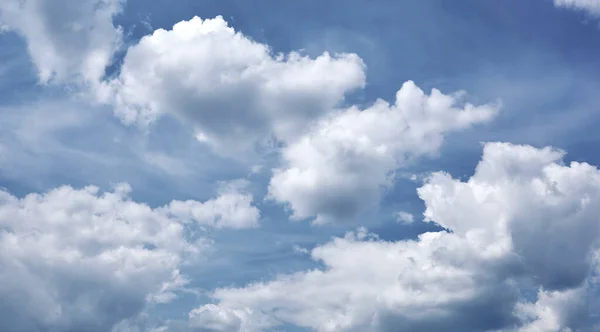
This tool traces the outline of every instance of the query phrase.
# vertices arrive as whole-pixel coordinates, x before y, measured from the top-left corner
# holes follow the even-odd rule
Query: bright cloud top
[[[548,148],[543,149],[499,143],[490,143],[485,146],[483,157],[472,177],[464,183],[444,173],[434,173],[418,191],[426,206],[426,218],[453,231],[421,234],[416,241],[386,242],[362,230],[313,249],[312,258],[324,264],[325,268],[281,276],[270,282],[259,282],[243,288],[218,289],[214,294],[223,313],[213,307],[203,312],[212,319],[224,316],[226,312],[245,312],[253,315],[238,316],[236,331],[253,331],[288,323],[321,331],[481,331],[488,330],[555,331],[584,328],[587,290],[594,286],[594,278],[589,278],[592,268],[597,262],[593,257],[600,234],[600,171],[591,165],[573,162],[568,166],[562,165],[563,152]],[[530,302],[518,293],[524,288],[539,289],[538,300]],[[262,322],[261,329],[250,329],[258,323]]]
[[[100,98],[115,104],[115,113],[126,123],[150,123],[163,114],[171,114],[191,123],[198,131],[199,139],[214,146],[216,152],[228,155],[246,151],[274,135],[279,140],[289,140],[304,128],[305,123],[329,111],[343,99],[346,92],[363,86],[365,82],[364,65],[361,59],[353,54],[330,55],[326,53],[314,59],[294,52],[288,54],[273,54],[267,45],[258,43],[229,27],[222,17],[204,20],[194,16],[192,20],[176,23],[171,30],[158,29],[151,35],[144,37],[127,51],[119,76],[105,84],[100,94]]]
[[[316,216],[316,224],[340,220],[351,220],[364,209],[377,203],[382,189],[390,186],[393,182],[393,172],[415,158],[437,154],[447,133],[466,129],[473,125],[490,121],[498,113],[498,105],[491,104],[476,106],[468,103],[460,105],[461,93],[446,95],[434,88],[428,96],[410,80],[398,91],[393,105],[381,100],[364,110],[354,107],[334,113],[318,122],[308,133],[283,149],[283,157],[286,166],[275,170],[269,186],[269,194],[272,199],[290,205],[294,219],[303,219]]]
[[[121,11],[123,0],[2,0],[0,4],[0,24],[24,37],[27,43],[29,53],[38,71],[39,79],[43,84],[53,80],[60,83],[75,81],[85,83],[94,83],[101,79],[116,50],[121,45],[122,33],[121,28],[113,26],[113,17]]]
[[[79,190],[66,186],[57,188],[44,194],[32,194],[20,199],[4,191],[0,192],[0,267],[0,297],[6,300],[0,305],[2,315],[13,314],[0,320],[0,329],[4,331],[56,331],[109,331],[117,322],[135,315],[149,303],[169,302],[187,282],[180,272],[182,264],[198,255],[209,242],[184,231],[187,217],[204,225],[236,228],[255,225],[258,214],[256,208],[248,206],[250,197],[230,190],[205,203],[175,201],[164,207],[154,209],[146,205],[132,201],[129,197],[130,187],[124,183],[111,192],[101,193],[97,187],[90,186]]]

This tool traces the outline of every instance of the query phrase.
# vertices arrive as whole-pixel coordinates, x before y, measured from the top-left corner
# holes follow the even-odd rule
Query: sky
[[[395,0],[266,1],[262,0],[0,0],[0,299],[0,331],[173,332],[343,331],[600,332],[600,115],[600,0]]]

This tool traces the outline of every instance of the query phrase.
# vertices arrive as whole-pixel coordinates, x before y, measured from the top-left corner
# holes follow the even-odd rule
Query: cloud
[[[116,114],[126,123],[148,124],[164,114],[170,114],[182,119],[196,128],[199,140],[211,145],[220,153],[230,155],[254,149],[256,144],[267,140],[273,135],[279,140],[287,140],[301,132],[306,122],[329,111],[341,101],[346,93],[365,84],[364,64],[356,54],[329,55],[325,53],[314,59],[295,52],[287,54],[273,54],[268,46],[254,41],[233,29],[220,17],[203,20],[197,17],[175,24],[171,30],[158,29],[151,35],[146,36],[128,49],[118,77],[104,83],[98,94],[101,100],[114,104]]]
[[[253,222],[258,213],[255,208],[247,206],[249,197],[238,193],[233,189],[222,193],[216,199],[203,203],[189,201],[184,203],[175,201],[164,207],[154,209],[144,204],[132,201],[129,195],[131,188],[126,184],[120,184],[111,192],[102,192],[92,185],[79,190],[68,186],[59,187],[43,194],[30,194],[20,199],[4,191],[0,192],[0,281],[0,295],[4,300],[0,306],[0,331],[108,331],[120,321],[135,316],[150,303],[166,303],[177,297],[177,291],[185,287],[187,280],[180,272],[182,265],[199,254],[209,243],[197,234],[185,230],[183,215],[194,215],[198,206],[209,206],[203,218],[194,220],[219,227],[241,227]],[[238,216],[250,213],[245,219]]]
[[[272,327],[285,323],[322,331],[477,331],[497,330],[514,331],[566,331],[586,328],[588,289],[598,280],[589,276],[597,262],[595,257],[600,231],[600,170],[588,164],[574,162],[567,166],[562,162],[563,152],[552,148],[541,149],[504,143],[488,143],[473,176],[465,182],[455,179],[444,173],[434,173],[418,191],[426,206],[425,218],[450,230],[420,234],[416,240],[384,241],[362,229],[312,249],[312,257],[324,267],[277,277],[273,281],[253,283],[243,288],[224,288],[216,290],[213,295],[220,310],[244,310],[253,314],[244,319],[261,319]],[[521,295],[528,290],[538,290],[538,295],[532,298]]]
[[[583,163],[572,162],[569,167],[561,166],[562,151],[549,148],[538,149],[528,146],[518,146],[497,143],[485,145],[483,159],[479,164],[473,177],[466,183],[459,182],[442,173],[435,174],[418,192],[427,205],[425,217],[458,234],[471,237],[482,245],[502,243],[510,239],[511,249],[520,256],[526,269],[535,276],[537,282],[549,291],[575,287],[581,284],[587,276],[590,268],[588,258],[591,249],[599,235],[600,227],[597,217],[600,207],[596,202],[600,199],[600,175],[596,167]],[[477,232],[472,231],[474,227],[478,228]]]
[[[403,211],[401,211],[396,214],[396,218],[398,222],[406,224],[410,224],[414,222],[414,215],[410,213]]]
[[[561,291],[556,291],[548,292],[540,290],[538,294],[538,300],[534,303],[524,303],[517,305],[517,310],[518,314],[523,316],[525,321],[530,320],[527,324],[520,329],[520,332],[551,331],[572,331],[563,328],[577,322],[578,319],[584,318],[581,314],[585,309],[586,296],[584,287]]]
[[[189,314],[191,326],[195,326],[204,331],[237,331],[241,329],[242,320],[246,313],[242,311],[227,309],[222,309],[217,306],[209,304],[193,310]]]
[[[40,82],[45,83],[52,81],[60,83],[76,82],[85,83],[94,83],[101,79],[116,50],[120,46],[122,38],[122,29],[113,25],[113,17],[121,11],[124,0],[5,0],[0,3],[0,24],[24,37],[30,56],[37,69]]]
[[[249,152],[275,145],[281,147],[284,164],[276,169],[269,185],[269,197],[290,207],[294,219],[316,218],[316,224],[353,219],[362,211],[378,202],[382,189],[390,185],[393,171],[418,157],[437,153],[447,133],[468,128],[475,124],[491,121],[499,107],[491,104],[476,106],[462,101],[462,92],[446,95],[435,89],[428,96],[412,82],[406,82],[398,92],[393,106],[381,100],[363,111],[356,106],[336,111],[347,93],[365,85],[365,65],[356,54],[322,55],[313,59],[295,52],[287,54],[273,54],[268,46],[254,41],[233,29],[220,17],[203,20],[196,16],[192,20],[176,23],[171,30],[158,29],[128,49],[119,76],[103,83],[98,93],[101,100],[113,105],[116,115],[126,123],[149,124],[166,114],[177,117],[194,127],[199,141],[212,147],[215,152],[230,157],[245,157]]]
[[[269,185],[269,198],[288,206],[294,219],[315,218],[314,223],[350,220],[379,201],[382,192],[392,184],[394,171],[419,158],[437,155],[447,134],[490,121],[498,111],[498,104],[476,106],[463,102],[461,93],[446,95],[435,89],[428,96],[412,82],[404,83],[393,104],[380,100],[365,109],[343,106],[346,94],[365,85],[365,64],[356,54],[324,54],[314,58],[297,53],[275,54],[268,47],[232,29],[221,17],[178,22],[171,30],[158,29],[128,49],[118,75],[103,81],[104,71],[121,42],[122,32],[112,20],[121,9],[121,1],[6,1],[0,4],[0,24],[24,36],[41,81],[94,83],[98,99],[114,106],[114,113],[125,123],[145,126],[168,114],[195,128],[196,138],[222,155],[238,157],[262,145],[280,145],[283,164],[276,169]],[[564,166],[560,150],[496,143],[487,144],[475,174],[465,183],[443,173],[432,174],[418,192],[426,205],[425,218],[449,231],[421,234],[415,241],[384,241],[362,229],[310,250],[295,248],[308,254],[325,268],[305,271],[238,288],[217,289],[213,295],[217,302],[194,309],[180,329],[200,331],[256,331],[289,324],[325,331],[394,331],[398,330],[465,331],[508,329],[557,331],[580,327],[596,258],[592,256],[598,240],[599,173],[595,167],[580,162]],[[7,330],[107,330],[124,319],[135,317],[150,303],[170,302],[187,281],[179,271],[188,256],[197,254],[205,244],[182,230],[193,223],[202,227],[239,229],[257,227],[261,216],[243,182],[224,184],[216,198],[205,201],[174,201],[156,209],[130,200],[129,186],[119,186],[112,192],[102,193],[95,186],[77,190],[67,186],[21,198],[2,191],[0,195],[0,263],[7,268],[0,272],[0,295],[7,300],[0,307],[0,327]],[[38,143],[46,140],[38,129],[52,133],[63,126],[63,121],[52,117],[19,133],[18,142]],[[159,153],[146,153],[147,162],[176,174],[186,173],[175,158]],[[598,11],[594,2],[556,0],[556,5]],[[0,161],[6,164],[15,148],[0,144]],[[521,295],[523,287],[538,293],[533,300]],[[66,117],[63,128],[70,128],[79,120]],[[406,222],[414,216],[401,212],[398,217]]]
[[[398,92],[393,105],[381,100],[364,110],[353,107],[333,114],[318,122],[311,131],[283,149],[284,167],[275,170],[269,186],[269,196],[275,201],[288,204],[293,213],[292,218],[300,220],[316,216],[315,223],[351,220],[360,212],[378,202],[383,188],[387,188],[392,184],[394,171],[416,158],[423,156],[434,156],[439,150],[447,133],[465,129],[475,124],[489,122],[496,114],[499,106],[491,104],[476,106],[469,104],[460,104],[461,93],[445,95],[435,88],[428,96],[412,82],[408,80]]]
[[[240,310],[224,308],[211,304],[207,304],[199,308],[192,310],[189,315],[188,327],[190,331],[197,332],[208,332],[231,331],[247,332],[261,330],[268,328],[271,324],[267,321],[262,321],[253,316],[251,310],[247,309]]]
[[[555,6],[580,10],[584,10],[593,15],[600,15],[600,0],[554,0]]]
[[[222,228],[241,229],[258,227],[260,212],[256,207],[252,205],[253,197],[250,193],[245,192],[245,188],[249,184],[246,180],[242,180],[224,184],[220,190],[217,198],[202,202],[190,200],[186,201],[172,201],[165,209],[167,213],[182,220],[191,220],[203,226],[208,226],[216,228]]]
[[[365,85],[365,64],[356,54],[323,54],[313,59],[294,51],[288,54],[274,54],[268,46],[254,41],[233,29],[220,17],[203,20],[198,17],[175,24],[171,30],[158,29],[128,49],[117,76],[98,83],[93,87],[99,100],[112,105],[115,113],[124,123],[146,125],[166,114],[180,119],[195,130],[197,140],[212,147],[217,154],[242,159],[258,149],[282,148],[283,164],[276,169],[269,186],[269,197],[278,202],[289,205],[294,219],[315,218],[315,223],[325,223],[343,220],[352,220],[362,211],[377,204],[382,191],[391,185],[393,172],[415,158],[437,154],[446,134],[492,120],[499,106],[490,104],[478,106],[462,103],[461,93],[446,95],[435,89],[428,96],[412,82],[406,82],[398,92],[394,106],[380,100],[365,110],[354,107],[338,110],[346,94]],[[177,173],[184,173],[177,161],[160,154],[146,154],[144,160],[160,168]],[[106,23],[111,25],[117,2],[108,2],[95,11],[112,9]]]

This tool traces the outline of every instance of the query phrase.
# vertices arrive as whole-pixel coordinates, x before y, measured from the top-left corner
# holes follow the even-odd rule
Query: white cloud
[[[294,52],[287,54],[272,54],[268,46],[258,43],[229,27],[222,17],[203,20],[195,16],[192,20],[176,23],[171,30],[160,29],[142,39],[127,51],[119,76],[103,84],[98,93],[99,98],[113,105],[116,114],[126,123],[148,124],[166,113],[178,117],[195,128],[198,140],[222,155],[240,157],[258,148],[281,144],[285,166],[276,169],[269,187],[269,196],[276,201],[289,204],[295,219],[316,218],[317,224],[354,218],[358,213],[378,202],[381,191],[391,183],[391,173],[412,158],[437,154],[446,133],[465,129],[475,124],[490,121],[497,112],[498,105],[475,106],[461,103],[462,92],[447,96],[435,89],[428,96],[412,82],[406,82],[398,92],[395,105],[380,100],[364,111],[355,107],[336,111],[347,92],[365,85],[365,65],[356,54],[322,55],[314,59]]]
[[[483,159],[477,167],[475,175],[467,182],[459,182],[442,173],[434,175],[425,186],[418,190],[420,195],[427,205],[426,218],[452,230],[456,234],[469,237],[482,246],[495,245],[505,242],[503,238],[508,239],[513,251],[519,254],[527,270],[535,275],[537,282],[549,290],[575,287],[584,281],[589,271],[588,255],[600,232],[600,224],[597,217],[600,211],[600,175],[596,167],[583,163],[573,163],[568,167],[561,165],[562,152],[551,148],[537,149],[531,147],[497,143],[485,145]]]
[[[600,15],[600,0],[554,0],[555,6],[587,11],[588,12],[593,15]]]
[[[465,244],[446,234],[424,234],[418,242],[386,242],[373,239],[362,239],[354,233],[312,250],[313,258],[320,261],[326,266],[326,270],[314,270],[278,278],[271,282],[254,284],[242,289],[219,289],[213,295],[221,301],[220,305],[227,308],[248,308],[272,316],[276,321],[289,323],[322,331],[438,331],[443,326],[449,331],[463,331],[478,330],[474,325],[482,322],[469,322],[471,313],[478,309],[477,314],[482,315],[486,312],[493,325],[503,321],[513,308],[504,306],[506,301],[512,301],[516,296],[509,287],[493,274],[483,269],[471,271],[469,267],[492,263],[480,257]],[[454,252],[465,256],[456,262],[448,261],[443,253]]]
[[[396,216],[397,221],[405,224],[409,224],[414,222],[414,216],[410,213],[403,211],[401,211],[397,213]]]
[[[597,280],[588,277],[600,232],[600,170],[585,163],[562,164],[562,151],[498,143],[488,143],[474,175],[464,183],[443,173],[433,174],[418,191],[426,206],[425,217],[453,231],[421,234],[416,240],[392,242],[383,241],[363,230],[312,249],[312,257],[326,268],[279,276],[272,281],[254,283],[242,288],[225,288],[216,290],[213,295],[222,310],[243,310],[254,313],[246,319],[266,316],[272,319],[271,326],[288,323],[321,331],[454,331],[518,330],[527,331],[567,331],[585,327],[587,285]],[[537,300],[521,297],[521,289],[540,289]]]
[[[552,331],[571,332],[571,329],[565,327],[581,318],[581,313],[584,309],[586,300],[585,287],[582,287],[563,291],[556,291],[548,292],[540,290],[538,294],[538,300],[534,303],[524,303],[517,305],[518,315],[522,315],[524,320],[529,322],[518,331],[523,332]]]
[[[415,241],[386,242],[363,229],[311,250],[312,257],[327,267],[278,277],[270,282],[256,283],[240,289],[219,289],[213,294],[219,305],[205,305],[191,312],[188,327],[198,331],[254,331],[289,323],[324,331],[413,330],[479,331],[519,326],[523,331],[558,331],[575,325],[586,304],[579,301],[586,295],[591,255],[599,236],[600,178],[597,168],[580,163],[563,166],[561,151],[503,144],[488,144],[474,176],[464,183],[442,173],[432,175],[418,193],[427,206],[426,219],[453,231],[421,234]],[[272,138],[283,144],[283,166],[276,170],[269,187],[270,198],[289,205],[296,219],[316,217],[317,223],[350,219],[379,200],[382,191],[390,185],[393,172],[415,158],[437,155],[447,133],[492,120],[498,106],[460,104],[460,94],[446,95],[435,89],[429,96],[409,81],[398,92],[394,106],[380,100],[364,111],[354,107],[336,110],[348,92],[365,85],[365,65],[356,54],[328,55],[312,58],[295,53],[280,55],[230,28],[221,17],[206,21],[196,18],[176,24],[171,31],[158,30],[129,49],[119,76],[99,85],[98,98],[114,105],[115,113],[126,123],[148,124],[164,114],[177,116],[197,129],[197,139],[225,155],[243,153]],[[131,201],[127,185],[102,195],[95,186],[79,190],[66,187],[20,199],[2,191],[0,198],[0,264],[0,295],[5,298],[0,311],[11,318],[0,319],[2,329],[47,330],[106,330],[122,319],[134,316],[149,302],[169,302],[187,281],[178,271],[187,255],[197,253],[203,245],[189,239],[181,224],[192,221],[206,227],[239,229],[257,226],[261,214],[252,204],[253,197],[236,183],[222,188],[218,197],[204,202],[176,201],[157,209]],[[80,80],[98,83],[122,37],[112,20],[122,5],[117,0],[78,1],[11,0],[0,3],[1,22],[25,37],[42,82]],[[556,5],[597,11],[596,2],[556,0]],[[172,159],[153,153],[148,161],[180,174]],[[540,289],[535,303],[521,298],[518,289],[526,284]],[[412,215],[400,214],[400,219],[413,221]]]
[[[243,311],[227,309],[222,309],[217,306],[209,304],[193,310],[189,314],[191,326],[196,326],[206,331],[239,331],[242,323],[242,319],[247,314]]]
[[[272,53],[268,46],[258,43],[229,27],[222,17],[204,20],[194,16],[192,20],[176,23],[170,31],[160,29],[142,39],[128,50],[118,77],[104,84],[104,88],[99,91],[100,99],[114,104],[116,114],[126,123],[148,123],[165,113],[177,116],[196,127],[200,140],[214,146],[217,152],[230,155],[252,149],[254,145],[275,135],[278,140],[287,140],[303,130],[306,122],[330,110],[342,100],[346,92],[363,86],[365,82],[364,65],[360,58],[353,54],[330,55],[326,53],[314,59],[293,52],[286,55]]]
[[[253,197],[250,193],[245,192],[245,188],[249,183],[244,180],[224,184],[220,190],[217,198],[202,202],[190,200],[186,201],[173,201],[165,208],[168,213],[182,220],[191,220],[203,226],[208,226],[216,228],[227,228],[238,229],[258,227],[258,223],[260,218],[260,212],[256,207],[252,205]]]
[[[432,156],[437,153],[443,142],[445,134],[467,128],[475,124],[490,121],[498,111],[498,105],[475,106],[470,104],[459,105],[461,93],[446,96],[434,88],[428,96],[410,80],[397,92],[395,105],[379,100],[372,106],[364,110],[353,107],[333,114],[322,120],[306,135],[284,148],[283,153],[285,167],[276,169],[270,183],[269,196],[280,203],[288,203],[296,220],[316,216],[315,223],[322,223],[351,219],[366,208],[378,202],[382,189],[391,186],[394,171],[411,160],[425,155]]]
[[[86,83],[93,83],[102,78],[106,67],[110,62],[115,51],[120,45],[122,36],[121,29],[113,25],[113,17],[120,12],[124,1],[120,0],[4,0],[0,2],[0,22],[8,29],[16,32],[25,38],[29,53],[38,71],[39,79],[43,84],[53,80],[62,83],[68,82],[73,80]]]
[[[293,245],[292,248],[294,252],[299,254],[306,255],[310,253],[310,251],[309,250],[298,245]]]
[[[176,297],[176,292],[186,285],[187,281],[180,273],[181,264],[197,255],[209,242],[184,230],[183,220],[175,217],[169,208],[180,203],[175,202],[166,207],[154,209],[144,204],[132,201],[129,196],[130,186],[123,184],[117,186],[113,192],[101,193],[98,188],[91,186],[79,190],[66,186],[60,187],[43,194],[31,194],[20,199],[4,191],[0,193],[0,293],[3,300],[0,306],[0,331],[108,331],[119,321],[135,316],[149,303],[165,303]],[[214,204],[224,196],[204,203],[213,206],[209,212],[224,218],[214,223],[219,227],[240,227],[235,208],[248,212],[247,195],[232,199],[242,199],[240,204],[226,205]],[[181,206],[176,212],[184,214]],[[233,223],[227,220],[233,215]],[[202,203],[189,204],[194,207]],[[216,211],[224,207],[226,211]],[[231,202],[231,196],[225,200]]]
[[[266,321],[262,321],[255,316],[252,316],[252,311],[248,309],[234,309],[222,308],[212,304],[207,304],[191,311],[189,315],[189,323],[188,327],[190,331],[199,332],[216,332],[227,331],[248,332],[261,330],[272,325]]]
[[[119,75],[94,87],[99,99],[112,105],[116,114],[126,123],[148,124],[165,113],[177,117],[196,129],[198,141],[212,146],[215,152],[225,156],[242,157],[260,147],[283,146],[284,165],[276,170],[269,187],[269,195],[276,201],[290,205],[294,219],[316,218],[315,223],[321,223],[351,219],[367,208],[376,205],[383,189],[390,185],[392,173],[412,158],[437,154],[446,133],[465,129],[474,124],[489,121],[497,111],[497,105],[461,105],[460,94],[446,95],[435,89],[428,97],[412,82],[406,82],[399,91],[394,106],[380,100],[364,111],[355,107],[336,111],[347,93],[365,85],[365,64],[356,54],[322,55],[313,59],[295,52],[287,54],[273,54],[268,46],[254,41],[228,26],[222,17],[204,20],[194,16],[192,20],[176,23],[170,31],[160,29],[142,39],[127,50]],[[87,29],[91,31],[113,31],[112,18],[121,4],[115,0],[105,0],[99,8],[85,2],[70,15],[106,28]],[[168,172],[180,174],[186,170],[168,155],[145,154],[146,161]],[[45,2],[27,2],[23,8],[15,5],[10,10],[31,13]],[[85,56],[82,46],[74,42],[70,46],[80,48],[76,56]],[[80,35],[65,35],[60,40],[65,42]],[[102,20],[97,22],[88,15],[102,15]],[[28,37],[33,46],[43,42]],[[71,21],[49,14],[54,20]]]

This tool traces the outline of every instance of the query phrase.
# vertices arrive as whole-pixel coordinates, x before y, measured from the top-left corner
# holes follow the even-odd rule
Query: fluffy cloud
[[[498,110],[496,105],[475,106],[461,103],[460,94],[446,95],[437,90],[426,96],[413,82],[406,82],[398,92],[393,106],[381,100],[363,111],[356,107],[335,111],[347,93],[365,85],[365,65],[356,54],[323,55],[313,58],[294,52],[287,54],[273,54],[268,46],[254,41],[233,29],[220,17],[205,20],[195,17],[190,20],[176,23],[170,31],[160,29],[145,37],[128,49],[118,75],[106,81],[98,82],[109,57],[103,56],[101,71],[87,78],[99,84],[93,87],[99,100],[111,104],[116,114],[125,123],[148,124],[165,114],[177,117],[196,129],[198,140],[210,145],[221,155],[240,157],[258,148],[276,145],[283,147],[283,166],[276,169],[269,187],[269,195],[273,200],[289,205],[295,219],[316,218],[316,223],[353,219],[358,213],[377,203],[382,189],[390,185],[393,171],[415,157],[435,154],[441,146],[445,134],[467,128],[474,124],[490,121]],[[105,37],[105,31],[116,31],[112,25],[112,16],[119,8],[117,0],[106,1],[95,6],[83,1],[82,8],[71,15],[104,28],[86,29]],[[70,42],[70,48],[61,48],[57,41],[43,43],[26,35],[30,45],[49,45],[59,50],[72,50],[78,57],[87,56],[86,45]],[[7,6],[6,12],[32,13],[45,2],[26,2],[24,6]],[[110,55],[107,43],[98,42],[93,44],[107,51],[101,54]],[[64,35],[64,42],[74,38],[93,39],[76,35]],[[71,60],[64,54],[57,54],[70,64],[85,62]]]
[[[165,113],[177,116],[195,126],[200,140],[212,145],[221,153],[230,155],[253,148],[256,143],[269,139],[272,134],[279,140],[286,140],[298,134],[306,122],[330,110],[342,100],[346,92],[364,85],[365,78],[363,61],[354,54],[330,55],[326,53],[316,58],[307,57],[293,52],[289,54],[273,54],[268,46],[255,42],[228,26],[222,17],[204,20],[194,16],[192,20],[176,23],[170,31],[160,29],[142,39],[128,50],[118,77],[106,83],[99,93],[100,99],[114,104],[116,113],[125,123],[148,123]]]
[[[246,317],[246,312],[237,310],[227,309],[222,309],[217,306],[209,304],[201,307],[190,312],[189,316],[190,318],[190,325],[204,331],[237,331],[241,329],[242,320]]]
[[[568,332],[572,331],[564,327],[572,324],[576,324],[579,319],[585,319],[582,314],[586,300],[585,287],[560,291],[556,291],[548,292],[540,290],[538,294],[538,300],[534,303],[522,303],[517,306],[517,313],[522,316],[522,319],[528,323],[521,328],[519,332],[554,331]]]
[[[426,206],[425,218],[451,230],[421,234],[416,240],[392,242],[383,241],[363,229],[312,249],[312,258],[326,267],[279,277],[272,281],[255,283],[243,288],[226,288],[216,290],[213,295],[221,311],[242,310],[253,313],[244,319],[261,319],[273,326],[288,323],[321,331],[478,331],[496,330],[513,331],[565,331],[585,328],[587,288],[597,279],[590,277],[600,232],[600,171],[591,165],[574,162],[567,166],[562,163],[562,151],[549,148],[539,149],[500,143],[490,143],[485,146],[483,157],[472,177],[466,183],[442,173],[433,174],[418,191]],[[539,290],[537,299],[521,296],[523,290]]]
[[[573,9],[584,10],[594,15],[600,15],[600,0],[554,0],[554,4],[559,7],[571,8]]]
[[[193,221],[203,226],[207,226],[217,228],[225,228],[240,229],[257,227],[260,216],[260,212],[256,207],[252,205],[253,197],[251,194],[244,192],[244,188],[248,185],[247,180],[224,184],[220,190],[217,198],[202,202],[190,200],[186,201],[173,201],[164,209],[167,213],[180,219]]]
[[[106,67],[110,62],[115,51],[120,46],[122,34],[121,29],[113,25],[113,18],[122,8],[123,0],[2,0],[0,4],[0,25],[21,35],[25,38],[30,55],[38,71],[39,79],[43,84],[52,80],[63,83],[73,80],[81,82],[97,82],[104,74]]]
[[[213,304],[208,304],[193,310],[189,313],[189,319],[186,328],[194,332],[208,332],[231,331],[248,332],[262,330],[271,326],[269,318],[259,315],[254,315],[251,309],[236,309],[222,308]]]
[[[98,188],[92,186],[77,190],[67,186],[57,188],[44,194],[31,194],[19,199],[4,191],[0,192],[0,294],[3,299],[0,309],[0,331],[108,331],[119,321],[136,315],[149,303],[169,302],[187,282],[180,272],[181,265],[199,253],[208,244],[202,238],[184,231],[184,220],[180,219],[181,215],[194,215],[201,202],[174,202],[164,207],[154,209],[144,204],[134,202],[129,198],[130,186],[123,184],[111,192],[101,193]],[[208,202],[202,218],[192,217],[197,221],[220,227],[240,227],[242,222],[252,224],[257,212],[248,207],[248,197],[231,190]],[[249,214],[248,219],[240,218],[237,208]],[[184,213],[187,206],[192,211]],[[227,221],[230,216],[234,222]],[[217,203],[224,200],[225,204]]]
[[[393,171],[415,158],[426,155],[435,156],[443,142],[445,134],[467,128],[475,124],[490,121],[498,111],[498,105],[475,106],[470,104],[458,105],[462,94],[445,95],[435,88],[428,96],[410,80],[397,92],[395,105],[391,105],[381,100],[363,111],[355,107],[332,114],[315,125],[310,132],[289,145],[282,151],[286,166],[276,170],[269,186],[270,197],[276,201],[289,204],[295,219],[303,219],[316,216],[316,224],[340,220],[351,219],[364,209],[378,202],[381,191],[392,183]]]
[[[399,91],[394,106],[380,100],[368,109],[361,110],[356,107],[335,111],[347,92],[365,85],[364,63],[356,54],[322,55],[313,59],[294,52],[287,54],[272,54],[268,46],[253,41],[232,28],[220,17],[205,20],[195,17],[190,20],[176,23],[170,31],[160,29],[142,39],[127,51],[119,76],[103,84],[98,93],[99,99],[114,105],[115,113],[126,123],[148,124],[164,114],[173,115],[196,127],[198,140],[210,145],[221,155],[238,156],[267,144],[282,143],[285,166],[276,170],[269,187],[270,198],[289,205],[295,219],[315,217],[317,223],[353,218],[361,211],[377,202],[382,188],[391,184],[390,174],[408,160],[424,155],[433,155],[439,150],[445,134],[467,128],[475,124],[489,121],[497,113],[497,105],[476,106],[461,103],[461,93],[446,95],[435,89],[428,96],[412,82],[406,82]]]
[[[526,268],[542,286],[549,290],[557,290],[579,286],[589,273],[589,253],[600,233],[600,223],[597,217],[600,211],[600,175],[596,167],[583,163],[574,162],[568,167],[560,165],[563,152],[549,148],[541,149],[503,144],[488,144],[484,150],[484,158],[477,168],[475,175],[466,183],[455,181],[445,174],[437,174],[418,192],[427,205],[425,217],[464,236],[470,237],[482,245],[500,243],[499,238],[510,239],[512,250],[520,256]]]
[[[508,323],[512,308],[509,304],[516,300],[517,295],[508,284],[489,270],[472,268],[482,265],[492,265],[493,261],[480,257],[465,244],[446,234],[425,234],[417,241],[390,243],[367,237],[360,232],[333,241],[312,251],[313,258],[326,266],[326,270],[314,270],[287,276],[283,276],[271,282],[254,284],[242,289],[220,289],[213,294],[225,308],[250,308],[271,316],[277,322],[284,322],[321,331],[480,331],[501,327]],[[456,251],[457,261],[449,261],[447,256]]]

